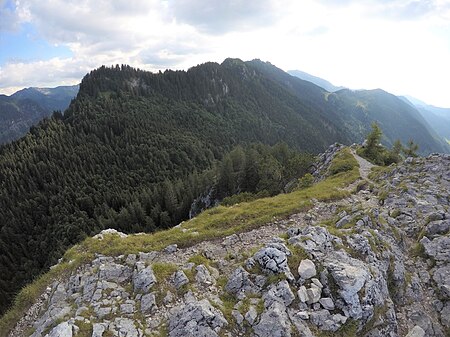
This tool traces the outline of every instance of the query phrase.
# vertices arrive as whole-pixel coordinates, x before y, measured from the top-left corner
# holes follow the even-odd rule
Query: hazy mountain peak
[[[299,70],[290,70],[287,72],[291,75],[299,78],[313,83],[321,87],[330,92],[334,92],[346,88],[341,86],[336,86],[324,79],[318,77]]]

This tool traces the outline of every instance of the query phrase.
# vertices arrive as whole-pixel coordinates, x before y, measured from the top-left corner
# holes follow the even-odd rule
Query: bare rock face
[[[219,336],[218,334],[222,328],[228,324],[223,315],[222,312],[216,309],[206,300],[205,300],[188,303],[188,304],[174,309],[169,320],[169,337],[201,336],[205,337],[210,336]]]

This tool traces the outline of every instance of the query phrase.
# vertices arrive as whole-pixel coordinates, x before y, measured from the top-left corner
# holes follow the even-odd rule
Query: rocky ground
[[[171,245],[162,251],[114,257],[100,255],[68,276],[54,282],[22,319],[10,336],[55,336],[129,337],[152,336],[317,336],[406,336],[411,337],[436,336],[450,336],[450,196],[450,156],[434,155],[425,158],[409,159],[391,170],[381,171],[368,182],[360,182],[350,197],[334,202],[315,202],[310,210],[247,232],[212,241],[206,241],[184,250]],[[318,166],[326,172],[326,162],[337,150],[331,150]],[[360,162],[363,177],[367,178],[368,164]],[[104,235],[120,235],[104,233],[96,237],[101,241]]]

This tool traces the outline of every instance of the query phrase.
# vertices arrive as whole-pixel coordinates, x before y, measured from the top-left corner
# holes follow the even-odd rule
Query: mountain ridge
[[[20,90],[10,96],[4,95],[0,95],[0,144],[10,142],[18,139],[27,133],[30,127],[37,124],[44,118],[49,117],[55,110],[64,111],[69,105],[71,100],[75,97],[78,90],[78,85],[74,86],[61,86],[54,88],[41,88],[31,87]]]

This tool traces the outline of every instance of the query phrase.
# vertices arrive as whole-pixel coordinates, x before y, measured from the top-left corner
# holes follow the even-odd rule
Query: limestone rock
[[[287,258],[291,253],[283,244],[275,243],[271,243],[269,246],[262,249],[255,254],[253,258],[257,261],[263,270],[264,271],[269,274],[277,274],[284,273],[287,277],[289,279],[293,280],[293,276],[290,270],[287,262]]]
[[[166,253],[171,254],[176,252],[178,248],[177,245],[178,244],[173,244],[168,246],[164,249],[165,254]]]
[[[258,289],[250,279],[250,274],[246,270],[240,267],[233,272],[228,281],[225,287],[226,291],[232,294],[245,293],[257,293]]]
[[[331,311],[335,309],[335,306],[333,300],[330,298],[321,298],[319,301],[319,302],[323,307],[324,309],[329,310]]]
[[[213,284],[214,280],[209,271],[204,265],[198,265],[196,268],[196,277],[195,277],[197,282],[204,285],[209,285]]]
[[[189,283],[189,280],[185,273],[181,270],[177,270],[171,277],[171,281],[176,288],[179,289],[183,286]]]
[[[272,284],[267,292],[264,296],[265,304],[267,308],[273,304],[271,303],[277,302],[281,303],[286,307],[290,305],[293,301],[295,297],[287,281],[283,280],[276,284]]]
[[[305,280],[313,277],[317,274],[316,269],[314,262],[308,259],[305,259],[300,262],[298,269],[298,272],[301,279],[305,279]]]
[[[92,237],[95,239],[102,240],[103,240],[105,235],[117,235],[121,238],[123,238],[127,237],[127,235],[114,229],[107,229],[103,230],[98,234]]]
[[[258,324],[254,326],[254,330],[255,336],[262,337],[291,337],[291,328],[288,316],[285,309],[286,309],[282,304],[278,302],[274,302],[271,306],[262,313],[260,320]]]
[[[150,293],[143,295],[141,299],[141,304],[140,309],[141,307],[141,312],[145,314],[148,313],[150,313],[152,309],[156,307],[156,298],[154,293]]]
[[[339,294],[348,306],[349,316],[356,319],[360,319],[362,315],[362,308],[359,300],[358,293],[369,278],[369,272],[365,270],[363,264],[357,260],[350,258],[345,259],[341,254],[341,259],[328,260],[325,264],[334,280],[339,287]]]
[[[307,302],[308,298],[308,295],[306,287],[302,285],[299,289],[298,292],[298,296],[300,301],[304,303]]]
[[[257,312],[254,306],[250,306],[248,312],[244,315],[246,321],[252,326],[255,322],[257,318]]]
[[[151,288],[157,281],[153,271],[150,266],[145,266],[144,262],[138,262],[135,269],[133,273],[133,279],[134,291],[137,292],[148,293]]]
[[[321,289],[318,287],[314,287],[312,286],[311,288],[307,289],[307,291],[308,301],[307,299],[308,304],[313,304],[319,302],[319,301],[321,297]]]
[[[407,335],[406,337],[424,337],[425,335],[425,331],[419,326],[415,326]]]
[[[193,337],[202,336],[200,337],[218,336],[220,329],[228,324],[223,315],[220,311],[216,309],[206,299],[201,301],[195,301],[179,307],[175,308],[170,316],[168,328],[170,337],[186,337],[188,336]]]
[[[50,333],[45,336],[47,337],[72,337],[73,335],[73,330],[72,325],[67,322],[62,322],[64,323],[61,323],[54,328],[52,329]]]

